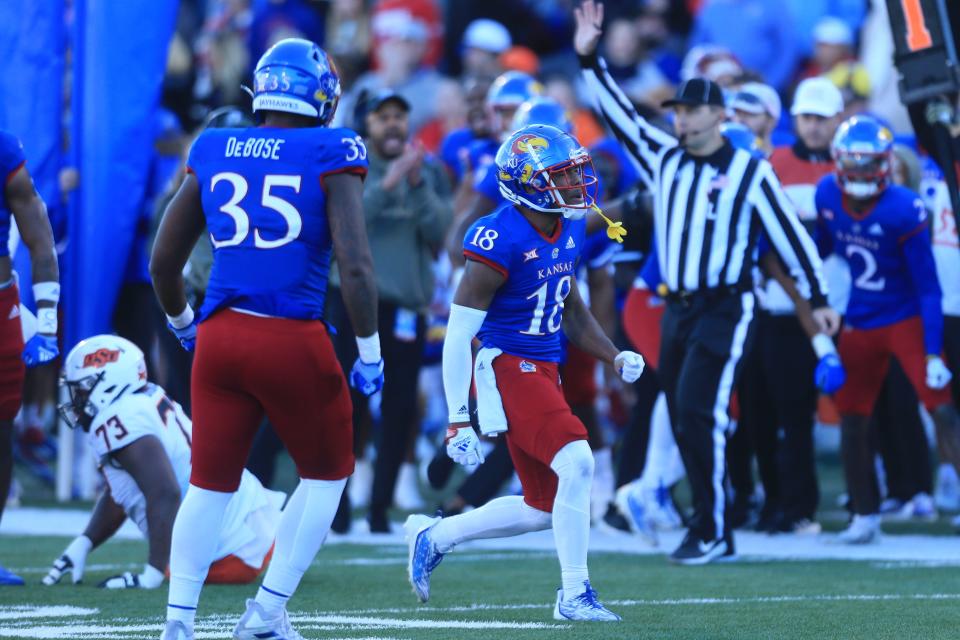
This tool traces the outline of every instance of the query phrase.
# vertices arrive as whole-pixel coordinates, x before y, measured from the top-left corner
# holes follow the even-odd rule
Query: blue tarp
[[[99,0],[75,0],[76,26],[73,37],[75,48],[72,142],[77,150],[76,160],[80,173],[80,190],[72,201],[68,225],[69,240],[65,271],[66,349],[88,335],[110,331],[112,314],[127,262],[149,177],[156,118],[168,48],[174,30],[178,3],[153,0],[125,0],[116,3]]]

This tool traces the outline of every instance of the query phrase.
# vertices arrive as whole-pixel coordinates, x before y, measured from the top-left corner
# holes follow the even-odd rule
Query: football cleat
[[[643,502],[639,500],[631,485],[625,485],[617,490],[615,499],[617,507],[628,523],[631,531],[652,546],[658,546],[659,541],[657,533],[645,510]]]
[[[443,559],[444,554],[438,550],[430,535],[430,529],[443,519],[439,517],[432,518],[422,515],[410,515],[404,525],[409,554],[408,565],[408,576],[411,586],[421,602],[425,603],[429,600],[430,592],[430,576]]]
[[[22,586],[25,584],[22,578],[0,565],[0,585],[13,586]]]
[[[188,628],[182,621],[176,620],[167,620],[163,635],[162,635],[160,640],[194,640],[195,636],[193,630]]]
[[[292,628],[285,607],[279,616],[272,619],[268,619],[261,605],[253,599],[247,599],[246,604],[246,611],[234,629],[232,639],[237,640],[305,640],[302,635]]]
[[[732,546],[732,539],[729,541],[723,538],[705,541],[691,531],[687,534],[679,547],[669,556],[669,560],[676,564],[691,566],[703,565],[722,558],[730,560],[735,559],[735,553]]]
[[[613,622],[621,621],[621,617],[608,609],[599,601],[597,592],[591,588],[589,581],[584,581],[586,589],[583,593],[568,599],[563,599],[563,588],[558,588],[553,617],[558,620]]]
[[[932,497],[926,493],[922,492],[917,494],[902,505],[900,509],[891,513],[883,514],[884,520],[898,521],[917,520],[915,521],[934,522],[938,519],[938,514]]]
[[[66,573],[74,569],[74,564],[70,557],[65,554],[60,556],[53,564],[47,575],[42,580],[42,584],[46,586],[51,586],[58,583]],[[80,582],[75,580],[74,582]]]
[[[865,515],[855,514],[849,527],[836,535],[835,541],[844,544],[866,544],[878,541],[881,535],[880,524],[880,514]]]
[[[683,521],[675,506],[669,487],[667,487],[661,482],[657,488],[651,491],[645,490],[640,493],[640,497],[644,504],[650,521],[659,531],[668,531],[680,529],[683,525]]]

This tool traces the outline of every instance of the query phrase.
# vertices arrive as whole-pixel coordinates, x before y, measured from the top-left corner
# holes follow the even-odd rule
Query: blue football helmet
[[[516,131],[500,146],[495,159],[500,192],[509,201],[543,213],[560,214],[571,219],[581,219],[596,203],[597,181],[589,152],[570,135],[551,125],[533,124]]]
[[[755,133],[748,127],[740,123],[732,122],[724,122],[720,127],[721,134],[727,138],[734,147],[746,150],[755,157],[759,158],[763,158],[764,154],[762,150],[759,146],[759,141]]]
[[[530,75],[516,71],[508,71],[497,77],[488,90],[486,97],[486,106],[490,119],[491,129],[501,142],[507,139],[512,131],[511,124],[515,113],[521,104],[533,97],[543,95],[543,86]]]
[[[289,38],[280,41],[265,52],[258,62],[254,74],[253,111],[277,111],[317,118],[321,127],[329,124],[336,110],[341,93],[339,76],[332,60],[323,49],[309,40],[297,38]]]
[[[511,126],[513,130],[518,130],[530,124],[541,124],[553,126],[572,136],[573,130],[573,124],[567,112],[559,102],[552,98],[544,96],[535,96],[521,104],[514,115]]]
[[[838,183],[844,192],[851,197],[863,199],[870,198],[882,193],[892,182],[892,153],[894,140],[892,132],[873,117],[859,115],[850,118],[842,123],[835,134],[831,146],[831,151],[835,164],[835,172]]]

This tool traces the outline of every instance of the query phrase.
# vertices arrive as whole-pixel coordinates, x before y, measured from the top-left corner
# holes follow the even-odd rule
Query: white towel
[[[506,432],[508,428],[506,416],[503,408],[501,396],[498,389],[493,364],[494,359],[503,353],[500,349],[485,347],[480,349],[476,356],[474,368],[474,378],[477,390],[478,421],[481,433],[486,436],[494,437],[500,433]]]

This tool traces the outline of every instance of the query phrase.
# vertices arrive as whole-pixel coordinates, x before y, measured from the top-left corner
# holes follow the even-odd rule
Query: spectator
[[[370,25],[370,19],[363,0],[332,0],[327,18],[325,49],[335,59],[341,78],[341,82],[346,86],[351,86],[355,80],[366,67],[368,63],[372,44],[372,35]]]
[[[611,74],[632,101],[648,104],[658,104],[673,92],[670,83],[654,62],[650,60],[644,47],[636,21],[626,17],[620,17],[611,21],[607,29],[604,45],[609,70]]]
[[[868,103],[871,93],[871,83],[869,75],[865,67],[856,61],[849,61],[836,64],[825,76],[840,89],[844,99],[845,108],[843,115],[843,119],[866,112],[868,108]]]
[[[464,34],[462,44],[463,49],[462,58],[463,73],[466,75],[493,76],[499,75],[502,71],[500,60],[500,56],[511,48],[512,42],[509,31],[501,23],[488,19],[479,19],[471,22]]]
[[[705,78],[718,84],[725,89],[732,87],[744,75],[745,71],[739,60],[727,48],[710,45],[694,46],[684,57],[680,73],[681,79],[685,81],[696,77]]]
[[[839,19],[831,17],[827,17],[818,22],[814,31],[814,43],[813,56],[801,73],[800,79],[826,74],[834,68],[837,64],[854,60],[854,34],[846,23]]]
[[[461,129],[467,122],[468,107],[462,86],[455,80],[444,78],[440,83],[437,93],[437,116],[428,122],[417,132],[415,139],[421,143],[429,153],[434,154],[438,152],[442,142],[451,132]]]
[[[392,504],[398,471],[418,426],[417,383],[423,357],[426,328],[425,316],[434,290],[433,259],[451,220],[450,191],[442,166],[426,155],[422,146],[409,142],[411,105],[398,93],[383,89],[363,102],[357,115],[364,119],[368,148],[369,168],[364,190],[364,214],[377,277],[379,332],[386,370],[381,405],[382,416],[369,517],[370,531],[380,533],[389,532],[387,510]],[[356,356],[356,347],[338,289],[332,289],[329,296],[328,318],[339,330],[336,340],[337,353],[345,370],[349,370]],[[335,530],[344,532],[349,526],[349,493],[344,492]],[[366,398],[354,393],[355,426],[360,419]],[[331,275],[331,283],[339,283],[339,273]]]
[[[780,119],[781,113],[781,104],[780,99],[776,91],[768,85],[750,82],[743,84],[728,102],[729,111],[732,112],[732,119],[748,127],[758,139],[758,146],[763,152],[768,157],[773,150],[771,136]]]
[[[538,76],[540,69],[540,62],[536,53],[528,47],[519,45],[515,45],[503,53],[500,57],[500,66],[503,71],[518,71],[533,76]]]

